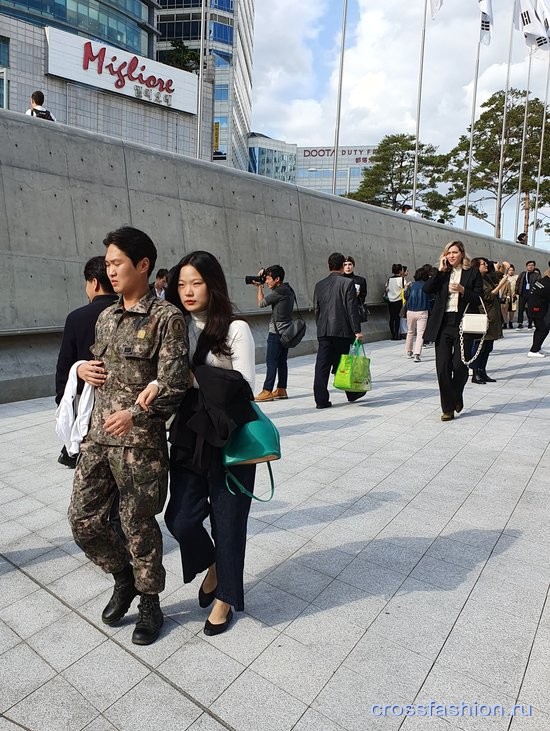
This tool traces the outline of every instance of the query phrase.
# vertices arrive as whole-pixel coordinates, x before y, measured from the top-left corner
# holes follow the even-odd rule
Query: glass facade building
[[[199,50],[201,41],[201,8],[205,7],[206,31],[205,46],[214,70],[214,98],[212,159],[241,170],[248,170],[248,137],[250,130],[251,109],[254,0],[159,0],[161,8],[158,12],[158,27],[160,38],[157,45],[159,62],[163,60],[163,53],[171,49],[171,41],[181,41],[190,48]]]
[[[290,144],[261,135],[252,132],[249,137],[249,172],[285,182],[294,183],[296,179],[296,145]]]
[[[325,147],[298,147],[296,163],[296,184],[302,187],[326,193],[332,193],[332,186],[334,159],[334,146]],[[363,169],[370,165],[370,159],[377,148],[373,145],[355,145],[338,147],[338,160],[336,182],[336,195],[343,195],[357,190],[361,182]]]
[[[50,26],[99,40],[142,56],[153,57],[157,32],[155,25],[155,10],[159,7],[156,0],[0,0],[0,13],[39,26]]]

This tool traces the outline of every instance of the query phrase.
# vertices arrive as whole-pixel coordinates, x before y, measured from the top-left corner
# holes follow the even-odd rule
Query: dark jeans
[[[528,298],[528,294],[520,294],[518,298],[517,319],[518,325],[523,324],[524,311],[526,311],[528,322],[528,326],[531,327],[533,323],[533,319],[527,307]]]
[[[273,391],[277,374],[278,373],[277,388],[287,389],[288,369],[287,363],[288,349],[282,346],[277,333],[269,333],[267,341],[266,360],[266,375],[263,387],[264,390]]]
[[[171,456],[170,471],[170,496],[165,515],[165,523],[180,545],[184,582],[188,583],[215,562],[218,582],[216,592],[216,598],[232,605],[238,611],[244,611],[243,576],[248,517],[251,499],[237,490],[235,495],[230,493],[225,484],[225,471],[221,461],[221,452],[217,451],[206,474],[199,475],[189,470],[174,458],[175,450]],[[255,465],[241,465],[230,470],[250,493],[254,491]],[[212,538],[202,523],[210,515]]]
[[[488,358],[493,349],[494,341],[485,339],[479,354],[475,360],[468,366],[473,369],[486,370]],[[479,339],[472,342],[471,353],[473,356],[477,350],[479,343]]]
[[[540,351],[545,340],[550,330],[550,326],[543,312],[532,312],[531,315],[535,325],[535,330],[533,334],[533,340],[531,348],[531,352],[536,352]]]
[[[459,332],[459,321],[456,313],[449,313],[444,316],[443,324],[435,344],[436,368],[442,411],[448,413],[454,412],[457,404],[462,400],[464,388],[468,379],[468,367],[464,365],[461,359]],[[471,339],[465,339],[464,346],[465,357],[471,352]]]
[[[389,322],[389,326],[392,340],[398,340],[400,335],[400,312],[403,305],[401,298],[395,302],[388,302]]]
[[[341,355],[349,353],[349,350],[354,341],[353,339],[328,336],[318,337],[318,348],[315,365],[315,369],[314,384],[313,388],[315,401],[318,406],[325,406],[329,401],[328,382],[331,370],[335,373],[339,363]],[[360,397],[355,392],[345,392],[349,401],[353,401]]]

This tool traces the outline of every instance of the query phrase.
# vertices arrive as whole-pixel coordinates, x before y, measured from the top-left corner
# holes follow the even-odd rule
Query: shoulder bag
[[[298,313],[298,317],[292,319],[292,321],[282,330],[279,329],[275,320],[273,322],[280,342],[283,347],[289,349],[296,347],[302,340],[306,332],[306,324],[302,317],[298,307],[296,296],[293,289],[294,300],[296,304],[296,310]]]
[[[485,339],[489,324],[488,316],[486,308],[482,298],[480,296],[480,301],[484,311],[483,313],[468,313],[469,304],[467,305],[462,319],[459,326],[460,346],[461,359],[464,364],[468,366],[476,359],[480,352]],[[474,356],[467,361],[464,352],[464,335],[474,336],[474,339],[479,339],[479,344]]]
[[[234,495],[235,493],[229,482],[244,494],[261,502],[268,502],[274,495],[274,482],[270,462],[281,458],[281,453],[279,432],[271,420],[266,416],[255,402],[251,402],[251,406],[256,413],[257,418],[241,426],[232,433],[222,450],[222,461],[226,471],[226,477],[225,481],[227,489]],[[231,466],[250,464],[257,464],[266,462],[270,476],[271,492],[270,497],[266,500],[257,497],[246,489],[230,470]]]

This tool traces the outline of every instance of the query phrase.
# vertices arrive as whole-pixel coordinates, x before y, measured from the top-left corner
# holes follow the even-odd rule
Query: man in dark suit
[[[118,300],[106,272],[104,256],[98,256],[90,259],[84,267],[85,290],[90,303],[71,312],[66,319],[61,346],[57,361],[55,381],[56,391],[55,401],[58,405],[62,398],[68,378],[70,369],[74,363],[80,360],[89,360],[93,357],[90,348],[95,340],[95,326],[100,313],[108,306]],[[76,466],[77,457],[70,457],[64,446],[57,462],[72,468]],[[79,394],[84,384],[79,381]]]
[[[518,297],[517,316],[517,329],[523,328],[523,324],[524,314],[526,310],[529,296],[536,281],[540,280],[540,273],[536,271],[536,263],[533,259],[526,262],[526,267],[525,271],[521,272],[516,281],[515,293]],[[531,330],[533,323],[529,311],[527,311],[528,326]]]
[[[338,253],[332,253],[328,260],[329,275],[316,284],[314,292],[314,303],[317,328],[318,349],[315,366],[314,389],[314,398],[318,409],[331,407],[327,385],[331,369],[335,371],[338,366],[340,355],[348,353],[353,340],[362,338],[357,295],[354,281],[343,276],[345,255]],[[349,401],[354,401],[363,396],[366,392],[345,392]]]

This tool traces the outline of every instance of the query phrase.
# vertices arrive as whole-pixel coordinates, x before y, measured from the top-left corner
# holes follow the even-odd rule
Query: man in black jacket
[[[354,340],[362,338],[357,295],[354,280],[344,277],[344,254],[334,253],[328,258],[329,275],[315,285],[314,296],[314,304],[317,327],[318,348],[315,366],[314,389],[314,398],[318,409],[331,407],[327,385],[331,369],[335,372],[342,354],[347,354]],[[354,401],[363,396],[366,392],[345,392],[349,401]]]
[[[350,279],[354,282],[359,302],[359,313],[361,322],[366,322],[367,318],[366,311],[367,283],[366,278],[356,274],[354,270],[355,266],[355,259],[349,255],[345,258],[344,265],[344,277]]]
[[[106,272],[105,259],[102,255],[90,259],[84,267],[85,291],[90,303],[73,311],[66,318],[60,350],[57,361],[55,381],[56,391],[55,401],[58,405],[62,398],[68,378],[70,369],[74,363],[80,360],[88,360],[92,359],[91,347],[95,340],[95,326],[100,313],[117,299],[110,281]],[[77,457],[70,457],[64,446],[57,462],[73,469],[76,465]],[[79,394],[82,390],[83,382],[79,381]]]
[[[526,267],[525,271],[521,272],[516,282],[515,293],[518,297],[517,318],[518,322],[517,327],[519,329],[523,328],[523,319],[528,300],[534,283],[540,279],[540,274],[535,271],[536,262],[532,260],[526,261]],[[529,311],[527,311],[528,322],[528,326],[531,330],[533,323]]]
[[[255,284],[257,288],[257,305],[262,308],[272,306],[272,314],[269,326],[266,354],[266,375],[262,390],[254,399],[258,402],[262,402],[288,398],[287,391],[288,369],[287,363],[288,349],[280,343],[280,334],[291,324],[295,293],[288,283],[284,282],[285,270],[279,265],[273,265],[262,270],[261,274],[265,279],[265,284],[270,290],[269,294],[264,296],[263,285],[259,282]],[[274,390],[276,376],[278,387]]]

